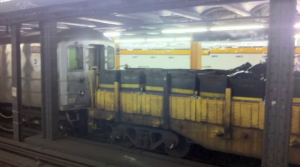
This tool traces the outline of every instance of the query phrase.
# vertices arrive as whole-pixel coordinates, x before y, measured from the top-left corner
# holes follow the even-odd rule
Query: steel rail
[[[6,143],[2,142],[0,142],[0,149],[1,149],[24,156],[36,159],[52,164],[61,166],[72,167],[88,167],[90,166],[79,162],[72,161],[56,156],[46,155],[48,154],[38,152],[36,151],[26,149],[21,147]]]

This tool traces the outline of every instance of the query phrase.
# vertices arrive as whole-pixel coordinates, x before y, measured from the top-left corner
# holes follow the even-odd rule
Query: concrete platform
[[[94,166],[105,166],[136,167],[216,167],[216,166],[204,164],[187,160],[174,158],[164,155],[157,154],[145,151],[138,150],[134,149],[129,149],[114,145],[97,142],[81,139],[69,138],[65,138],[59,139],[55,141],[51,141],[43,139],[41,135],[36,136],[30,137],[25,139],[25,143],[37,146],[43,149],[51,150],[78,157],[89,159],[94,162],[98,162],[100,163]]]

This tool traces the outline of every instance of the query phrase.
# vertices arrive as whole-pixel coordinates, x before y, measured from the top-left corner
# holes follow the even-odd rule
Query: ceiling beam
[[[44,7],[35,8],[31,9],[5,13],[1,14],[0,21],[0,25],[5,25],[15,23],[35,21],[45,20],[43,21],[72,17],[103,15],[110,15],[114,13],[126,14],[131,13],[151,12],[152,11],[167,10],[179,8],[184,8],[197,6],[212,5],[221,5],[229,3],[245,2],[254,1],[258,1],[256,0],[193,0],[184,1],[180,0],[168,0],[160,1],[162,0],[141,1],[137,1],[131,4],[130,1],[124,0],[101,0],[103,1],[95,0],[86,0],[88,1],[70,3],[62,7],[61,5],[55,5]]]
[[[222,5],[222,7],[230,11],[242,16],[251,16],[251,13],[248,11],[242,8],[240,5],[236,4],[231,4],[229,5]]]
[[[170,10],[167,10],[171,12],[175,15],[176,15],[190,19],[195,20],[202,20],[199,15],[194,13],[190,12],[180,9],[174,9]]]

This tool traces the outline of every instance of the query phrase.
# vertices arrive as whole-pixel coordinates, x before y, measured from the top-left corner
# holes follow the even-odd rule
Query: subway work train
[[[71,131],[76,122],[86,125],[88,134],[103,136],[109,141],[128,147],[134,147],[145,150],[155,150],[162,147],[167,154],[176,157],[183,157],[187,155],[193,145],[200,145],[208,149],[234,154],[260,158],[262,153],[262,149],[265,111],[264,100],[265,96],[266,64],[259,58],[255,62],[239,61],[232,70],[225,67],[217,69],[213,62],[201,70],[189,70],[190,60],[186,61],[186,67],[177,67],[167,66],[171,64],[178,64],[178,61],[169,64],[168,60],[175,60],[176,55],[184,53],[183,57],[187,55],[188,51],[180,51],[175,54],[167,54],[165,62],[161,66],[149,67],[145,65],[134,65],[140,57],[153,54],[152,50],[146,54],[141,54],[144,50],[139,50],[137,54],[131,54],[135,49],[125,51],[121,46],[120,56],[115,56],[115,44],[96,31],[74,30],[60,32],[58,41],[59,101],[59,112],[65,116],[61,127],[68,126]],[[37,34],[22,36],[22,84],[24,113],[23,118],[24,123],[39,124],[41,101],[40,45]],[[0,102],[1,111],[0,128],[4,130],[10,130],[1,124],[7,120],[2,117],[11,113],[11,55],[9,39],[2,39],[0,61],[1,65],[0,84]],[[295,88],[293,103],[290,145],[290,162],[300,165],[300,136],[300,92]],[[216,54],[212,49],[207,49],[203,51],[203,57]],[[300,75],[295,73],[295,87],[300,84]],[[252,50],[263,50],[260,58],[265,59],[265,48],[252,48]],[[129,54],[135,60],[124,61]],[[157,56],[148,56],[149,59],[156,59]],[[224,48],[215,48],[220,53]],[[233,58],[243,58],[235,54]],[[127,67],[121,70],[117,70],[123,66]],[[243,53],[248,50],[243,48]],[[228,55],[235,50],[231,50]],[[211,56],[215,59],[219,58]]]

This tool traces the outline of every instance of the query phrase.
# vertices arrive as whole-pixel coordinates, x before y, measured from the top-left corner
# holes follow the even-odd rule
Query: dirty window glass
[[[83,47],[81,46],[78,46],[74,47],[70,47],[68,50],[69,66],[69,70],[83,70]]]
[[[115,67],[115,55],[114,48],[110,46],[108,46],[107,49],[107,68],[110,69],[114,69]]]

